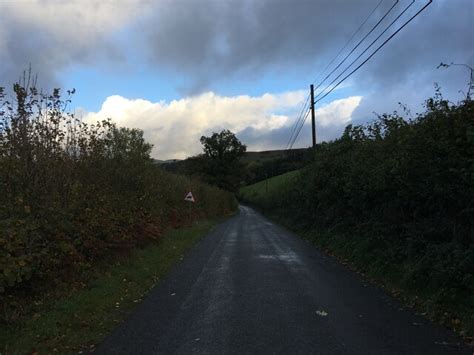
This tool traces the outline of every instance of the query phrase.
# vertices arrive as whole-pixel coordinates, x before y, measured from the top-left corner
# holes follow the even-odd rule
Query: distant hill
[[[246,152],[242,159],[243,163],[256,162],[261,162],[274,160],[284,158],[291,156],[298,155],[302,153],[307,151],[307,148],[303,148],[299,149],[294,149],[290,151],[284,150],[278,150],[258,151],[254,152],[252,151]]]
[[[301,148],[299,149],[294,149],[290,151],[284,150],[278,150],[256,151],[249,151],[245,153],[242,159],[243,163],[258,162],[262,162],[269,161],[277,159],[285,158],[289,156],[299,155],[307,151],[307,148]],[[184,159],[172,159],[164,160],[154,159],[154,164],[177,164],[179,165],[184,164],[192,157]]]
[[[153,163],[156,164],[170,164],[177,163],[183,160],[177,159],[171,159],[165,160],[153,159]]]
[[[294,149],[290,151],[284,150],[254,151],[246,152],[241,160],[246,171],[246,176],[242,184],[246,185],[260,181],[267,178],[295,170],[300,169],[311,161],[312,153],[310,148],[303,148],[301,149]],[[164,170],[179,174],[193,176],[199,175],[197,172],[199,165],[199,157],[191,157],[184,160],[173,159],[163,161],[155,160],[155,163],[160,165]]]

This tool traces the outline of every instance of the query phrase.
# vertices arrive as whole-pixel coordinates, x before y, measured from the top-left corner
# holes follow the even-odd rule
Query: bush
[[[119,128],[109,120],[89,125],[76,118],[65,110],[74,91],[68,91],[68,98],[63,101],[58,88],[50,95],[43,94],[34,87],[28,87],[27,80],[22,84],[14,84],[15,103],[7,101],[5,91],[0,88],[0,267],[0,295],[20,291],[29,291],[40,283],[49,282],[91,265],[97,260],[118,252],[123,253],[147,241],[159,238],[164,229],[188,224],[197,219],[227,214],[236,208],[234,197],[230,194],[196,181],[164,172],[152,164],[150,153],[152,146],[144,141],[142,130]],[[191,189],[199,201],[192,205],[184,201],[185,193]]]

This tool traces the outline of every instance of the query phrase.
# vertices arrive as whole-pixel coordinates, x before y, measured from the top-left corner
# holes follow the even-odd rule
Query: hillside
[[[241,185],[251,184],[273,176],[279,175],[294,170],[299,169],[311,162],[312,153],[311,149],[305,148],[288,151],[287,150],[255,151],[245,152],[240,161],[245,174]],[[183,175],[199,177],[200,160],[200,156],[196,156],[181,160],[155,161],[161,168],[167,171]]]
[[[292,171],[263,180],[257,183],[246,186],[240,189],[239,194],[240,198],[245,201],[250,202],[258,205],[263,204],[266,200],[271,198],[273,196],[281,194],[284,189],[292,187],[294,183],[296,183],[298,178],[300,174],[300,170]]]
[[[246,163],[255,162],[263,162],[280,159],[283,159],[289,156],[295,157],[300,155],[307,151],[306,147],[301,149],[294,149],[290,151],[284,150],[280,150],[258,151],[249,151],[244,154],[242,161]]]

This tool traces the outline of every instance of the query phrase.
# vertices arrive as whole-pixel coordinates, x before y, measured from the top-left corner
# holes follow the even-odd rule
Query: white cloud
[[[345,125],[351,121],[352,114],[355,109],[360,103],[362,99],[362,96],[352,96],[344,99],[335,100],[324,106],[316,110],[315,114],[317,118],[318,124],[324,128],[325,127],[337,125]]]
[[[104,102],[99,112],[92,112],[85,115],[84,120],[90,122],[110,118],[120,126],[142,129],[145,133],[145,139],[155,145],[153,156],[161,159],[182,158],[197,154],[201,151],[199,139],[202,135],[208,135],[213,132],[228,129],[237,133],[250,129],[258,134],[249,141],[244,141],[249,150],[274,148],[275,141],[271,142],[265,136],[274,131],[279,131],[281,136],[286,136],[282,131],[289,129],[294,121],[294,116],[306,94],[305,90],[275,94],[267,93],[261,96],[253,97],[245,95],[230,97],[220,96],[212,92],[169,102],[153,102],[141,99],[129,99],[116,95],[108,97]],[[361,97],[350,97],[346,99],[337,100],[319,109],[317,115],[322,127],[344,125],[351,119],[351,114],[360,102]]]

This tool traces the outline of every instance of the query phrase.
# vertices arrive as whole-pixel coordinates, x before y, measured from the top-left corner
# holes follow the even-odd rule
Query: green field
[[[254,203],[258,205],[264,202],[272,196],[276,194],[280,194],[282,190],[291,187],[291,182],[299,176],[300,172],[299,170],[296,170],[267,179],[251,185],[246,186],[240,189],[239,194],[241,199],[247,202]]]

